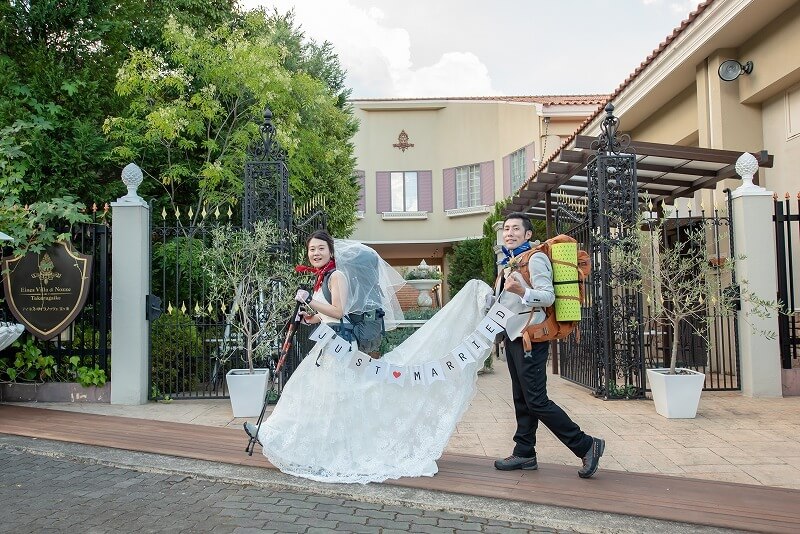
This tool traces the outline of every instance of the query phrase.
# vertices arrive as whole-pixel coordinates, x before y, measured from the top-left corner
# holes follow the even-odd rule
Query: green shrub
[[[451,295],[451,299],[469,280],[476,279],[484,279],[483,274],[483,261],[481,256],[482,248],[482,239],[470,239],[461,241],[454,245],[453,252],[449,255],[450,271],[448,279]]]
[[[28,336],[24,342],[19,339],[13,343],[12,347],[18,349],[12,357],[0,358],[0,380],[7,380],[11,382],[24,381],[43,381],[54,378],[56,374],[56,366],[55,359],[50,355],[44,355],[38,344],[37,340],[32,336]]]
[[[208,364],[203,356],[202,339],[192,318],[176,309],[173,313],[165,313],[153,321],[151,339],[151,389],[162,394],[194,391],[200,386],[208,368]]]
[[[421,280],[428,279],[441,280],[441,274],[436,267],[430,267],[426,269],[417,267],[418,268],[412,268],[405,272],[404,279],[407,280]]]

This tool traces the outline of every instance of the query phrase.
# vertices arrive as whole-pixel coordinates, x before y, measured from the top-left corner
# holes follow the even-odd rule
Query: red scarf
[[[329,272],[335,270],[336,266],[335,261],[333,257],[326,265],[321,268],[310,267],[303,265],[299,265],[295,267],[295,271],[299,273],[307,273],[316,274],[316,278],[313,289],[315,291],[320,289],[325,276]]]

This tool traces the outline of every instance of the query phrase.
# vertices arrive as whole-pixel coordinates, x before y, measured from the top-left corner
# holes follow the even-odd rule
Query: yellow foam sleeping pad
[[[580,291],[577,264],[578,248],[577,243],[559,243],[551,245],[550,250],[553,269],[553,280],[556,299],[554,304],[557,321],[580,321],[581,317]]]

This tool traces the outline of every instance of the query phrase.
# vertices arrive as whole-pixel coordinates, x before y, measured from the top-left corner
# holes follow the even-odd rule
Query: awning
[[[734,163],[741,156],[741,152],[655,143],[631,141],[625,152],[636,155],[638,187],[641,194],[645,194],[656,204],[672,205],[677,198],[690,197],[698,190],[715,188],[717,183],[724,179],[737,177]],[[534,219],[546,219],[545,200],[549,193],[553,202],[557,193],[559,201],[572,202],[582,202],[587,194],[587,164],[596,153],[591,144],[597,138],[577,135],[571,144],[560,150],[554,157],[514,194],[503,212],[529,212]],[[773,167],[773,156],[763,150],[753,154],[761,167]]]

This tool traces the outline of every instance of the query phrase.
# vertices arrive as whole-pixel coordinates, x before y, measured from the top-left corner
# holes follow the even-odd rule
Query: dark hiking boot
[[[518,469],[529,470],[534,470],[538,469],[537,459],[535,455],[532,457],[521,457],[513,455],[506,458],[496,460],[494,463],[495,468],[499,470],[514,470]]]
[[[599,458],[603,455],[605,444],[605,440],[598,438],[592,438],[592,445],[586,455],[582,458],[583,466],[578,472],[579,477],[584,478],[589,478],[593,476],[599,467]]]

